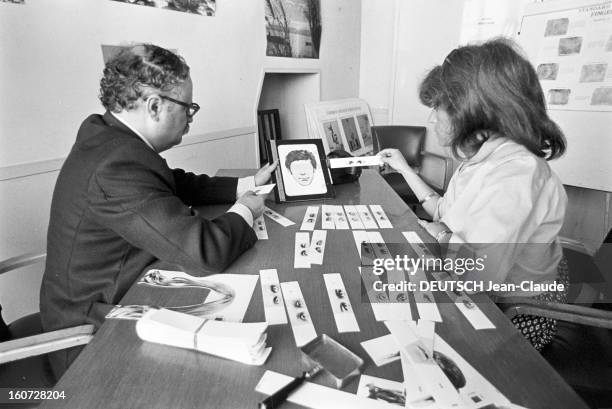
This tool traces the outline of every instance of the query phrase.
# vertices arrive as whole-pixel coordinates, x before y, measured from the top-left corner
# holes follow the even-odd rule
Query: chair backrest
[[[451,158],[442,156],[428,152],[423,152],[422,159],[419,175],[425,182],[440,194],[444,193],[447,187],[453,172],[453,161]]]
[[[375,152],[388,148],[397,148],[404,156],[409,165],[413,167],[421,167],[422,154],[426,132],[426,128],[419,126],[408,126],[388,125],[386,126],[372,126],[372,132],[374,139],[374,148]]]
[[[259,110],[257,114],[258,116],[258,127],[259,143],[260,161],[262,164],[268,162],[267,142],[271,140],[280,140],[281,138],[280,118],[278,109],[271,109],[269,110]]]

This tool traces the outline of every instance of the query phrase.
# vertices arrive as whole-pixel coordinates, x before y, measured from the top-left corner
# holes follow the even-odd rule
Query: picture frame
[[[298,139],[294,140],[268,140],[268,157],[274,161],[278,161],[278,165],[272,176],[273,182],[277,184],[274,190],[276,203],[332,198],[335,196],[322,141],[315,139]]]

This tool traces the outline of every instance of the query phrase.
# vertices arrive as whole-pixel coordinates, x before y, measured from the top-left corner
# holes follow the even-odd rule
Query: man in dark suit
[[[196,276],[220,272],[256,242],[257,238],[252,228],[253,220],[263,214],[263,198],[253,194],[247,188],[266,183],[277,164],[265,166],[253,177],[243,179],[197,175],[178,169],[170,169],[159,153],[180,143],[200,106],[192,102],[192,84],[188,67],[182,58],[167,50],[153,45],[145,44],[125,49],[106,64],[100,84],[100,99],[107,111],[104,115],[91,115],[81,124],[76,141],[59,174],[53,196],[47,242],[47,261],[41,289],[41,313],[43,329],[52,330],[86,323],[101,324],[106,314],[122,297],[149,265],[160,260]],[[197,215],[189,206],[235,202],[228,212],[212,220],[207,220]],[[57,376],[61,375],[81,349],[73,349],[53,355],[52,363]]]

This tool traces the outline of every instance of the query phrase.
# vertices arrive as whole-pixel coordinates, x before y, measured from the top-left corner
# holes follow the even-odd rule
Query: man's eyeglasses
[[[171,101],[186,108],[187,109],[186,114],[188,118],[192,118],[200,109],[200,106],[196,103],[188,103],[168,97],[169,96],[160,95],[160,98]]]

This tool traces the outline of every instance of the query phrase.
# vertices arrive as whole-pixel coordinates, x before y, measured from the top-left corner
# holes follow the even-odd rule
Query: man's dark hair
[[[132,109],[136,101],[144,95],[147,90],[152,89],[159,91],[169,91],[179,85],[189,77],[189,67],[183,58],[166,49],[150,44],[141,44],[133,46],[126,47],[106,63],[100,83],[100,92],[99,99],[107,110],[117,113],[125,109]]]
[[[537,156],[552,159],[562,155],[566,148],[565,139],[561,130],[547,115],[544,95],[534,68],[521,54],[517,45],[510,40],[501,38],[485,42],[481,45],[470,45],[457,48],[446,57],[442,65],[436,66],[429,72],[420,85],[419,98],[424,105],[445,110],[449,114],[452,135],[451,148],[456,157],[459,150],[476,153],[484,141],[477,136],[487,136],[492,133],[506,137],[524,146]]]
[[[293,150],[286,156],[285,163],[286,168],[290,170],[290,166],[292,162],[302,160],[310,160],[314,169],[318,168],[317,167],[315,157],[310,151],[304,150]]]

